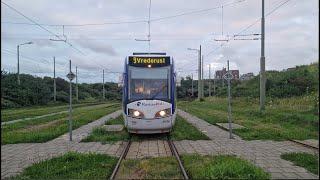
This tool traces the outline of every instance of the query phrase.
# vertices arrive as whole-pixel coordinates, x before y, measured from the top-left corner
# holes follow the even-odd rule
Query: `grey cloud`
[[[214,52],[205,57],[205,65],[209,63],[226,63],[227,58],[232,62],[236,63],[242,73],[250,72],[259,73],[260,41],[231,41],[221,48],[216,49],[221,44],[214,41],[214,37],[221,34],[221,8],[209,12],[179,17],[151,23],[151,51],[164,51],[173,56],[176,61],[176,67],[184,70],[183,74],[187,75],[197,68],[196,52],[188,51],[187,48],[198,48],[201,43],[204,55],[213,50]],[[147,23],[123,24],[98,26],[66,27],[65,32],[73,45],[87,54],[83,56],[64,43],[49,42],[43,41],[37,42],[38,46],[23,47],[23,54],[33,57],[42,57],[50,60],[53,56],[58,56],[57,61],[62,64],[67,63],[67,59],[72,59],[73,64],[91,73],[90,78],[82,79],[87,82],[101,81],[100,72],[102,68],[108,68],[117,71],[122,71],[124,57],[135,51],[147,51],[148,47],[147,43],[134,41],[134,38],[147,38]],[[318,1],[314,0],[307,1],[291,1],[266,18],[266,70],[275,69],[279,70],[300,64],[307,64],[318,60]],[[75,0],[65,1],[53,6],[54,0],[33,0],[32,7],[28,1],[11,0],[10,4],[35,20],[40,23],[57,24],[78,24],[108,22],[115,22],[127,20],[135,20],[146,19],[148,14],[148,0],[133,1],[129,0],[113,0],[109,1],[99,0],[85,0],[81,1]],[[247,0],[238,4],[224,8],[224,34],[233,35],[260,17],[261,13],[261,1]],[[228,0],[214,1],[210,0],[192,1],[179,0],[173,1],[166,0],[160,1],[152,1],[151,18],[163,17],[190,11],[215,7],[223,3],[234,2]],[[1,31],[17,34],[30,33],[21,39],[2,39],[2,45],[6,48],[14,50],[19,41],[29,40],[34,36],[30,34],[47,34],[50,38],[50,34],[35,26],[4,25]],[[2,17],[2,21],[28,22],[20,16],[6,8]],[[266,13],[283,1],[277,0],[267,0],[266,5]],[[254,26],[244,33],[260,33],[260,21]],[[16,61],[14,56],[8,56],[2,63],[5,67]],[[61,34],[61,27],[47,27],[54,33]],[[109,80],[116,78],[116,76],[108,76]],[[60,66],[61,71],[68,68]],[[111,38],[120,39],[126,40],[110,40]],[[40,69],[46,70],[45,67],[40,66]],[[209,72],[205,68],[205,75]],[[225,56],[220,59],[220,55]]]
[[[48,39],[48,40],[37,39],[32,41],[32,42],[35,42],[33,43],[41,47],[54,47],[55,46],[53,42]]]
[[[88,49],[89,49],[97,53],[100,53],[112,56],[118,55],[117,54],[115,50],[111,45],[99,42],[99,41],[86,40],[85,36],[81,36],[78,40],[74,41],[82,47]]]
[[[103,68],[98,62],[94,59],[89,59],[89,57],[82,56],[78,55],[73,55],[71,58],[74,65],[78,66],[80,68],[84,68],[90,70],[97,70],[101,68]]]

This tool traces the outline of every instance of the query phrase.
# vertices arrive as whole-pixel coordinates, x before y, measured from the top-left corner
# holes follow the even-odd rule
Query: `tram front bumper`
[[[127,123],[126,121],[128,131],[132,133],[143,134],[161,133],[170,132],[172,128],[173,124],[172,120],[172,116],[169,116],[169,117],[153,119],[139,119],[131,117],[127,117]]]

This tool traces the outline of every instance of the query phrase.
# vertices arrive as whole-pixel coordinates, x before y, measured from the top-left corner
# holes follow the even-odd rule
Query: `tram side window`
[[[149,69],[143,68],[132,68],[131,70],[130,93],[130,100],[149,99],[168,99],[169,95],[168,94],[168,68]]]

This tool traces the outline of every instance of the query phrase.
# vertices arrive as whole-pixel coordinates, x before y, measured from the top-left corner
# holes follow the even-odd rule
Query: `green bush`
[[[266,74],[267,78],[266,85],[266,93],[267,97],[272,98],[285,98],[289,97],[309,95],[313,93],[318,94],[319,90],[318,88],[319,84],[319,72],[318,63],[312,63],[314,64],[297,66],[288,70],[280,71],[267,71]],[[259,74],[252,79],[247,81],[233,80],[231,82],[231,93],[232,97],[247,97],[256,98],[260,96],[260,79]],[[191,83],[192,81],[190,77],[185,78],[187,79],[182,79],[181,83],[181,87],[177,87],[177,92],[178,98],[185,98],[191,96]],[[219,96],[227,96],[227,81],[219,79],[215,81],[211,80],[212,86],[215,82],[216,90],[214,95]],[[209,88],[208,84],[208,80],[206,78],[204,85],[204,94],[208,95]],[[197,82],[195,79],[194,84],[195,96],[197,96]],[[212,88],[213,91],[213,85]]]
[[[17,82],[17,78],[16,74],[2,74],[1,81],[2,81],[1,88],[1,94],[3,99],[8,100],[15,104],[19,105],[20,106],[25,106],[39,104],[45,104],[49,102],[52,94],[49,88],[41,78],[30,76],[32,75],[21,74],[20,76],[20,80],[21,84],[19,86]]]
[[[45,77],[41,78],[26,74],[20,74],[20,79],[21,83],[19,86],[17,83],[17,75],[12,73],[8,73],[3,71],[1,73],[1,108],[11,108],[24,106],[41,105],[46,105],[53,102],[53,79],[50,77]],[[97,83],[91,84],[84,83],[78,84],[79,96],[79,100],[92,99],[102,99],[102,83]],[[69,101],[69,82],[63,79],[58,77],[56,81],[57,101],[65,103]],[[120,100],[122,91],[117,85],[116,83],[111,83],[107,82],[105,85],[106,93],[106,100]],[[73,88],[72,92],[74,97],[76,92],[75,84],[72,84]]]
[[[56,99],[57,97],[57,101],[68,102],[69,102],[69,94],[63,91],[58,91],[57,94]]]
[[[1,98],[1,107],[13,108],[22,107],[20,105],[13,102],[9,100]]]

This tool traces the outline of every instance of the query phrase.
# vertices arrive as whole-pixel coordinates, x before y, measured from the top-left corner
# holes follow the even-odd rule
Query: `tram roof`
[[[137,52],[133,52],[133,56],[143,56],[141,55],[146,56],[151,56],[155,55],[162,56],[167,56],[165,52],[155,52],[149,53]]]

